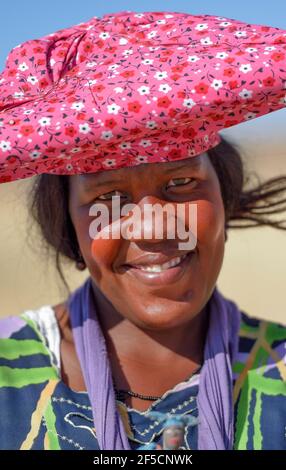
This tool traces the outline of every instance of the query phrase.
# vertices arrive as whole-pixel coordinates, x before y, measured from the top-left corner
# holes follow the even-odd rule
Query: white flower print
[[[243,99],[247,99],[252,97],[253,91],[245,89],[243,89],[239,94],[239,96]]]
[[[122,37],[122,38],[119,39],[119,45],[125,45],[129,42],[128,41],[127,39]]]
[[[19,70],[23,72],[29,69],[28,64],[27,66],[26,62],[22,62],[24,63],[19,64],[18,69]]]
[[[109,70],[114,70],[120,66],[117,64],[113,64],[109,66],[108,69]]]
[[[101,134],[101,138],[104,140],[110,140],[113,136],[113,135],[112,131],[103,131]]]
[[[228,57],[230,55],[224,52],[220,52],[218,53],[217,53],[215,57],[219,59],[224,59]]]
[[[81,147],[75,147],[71,149],[71,153],[79,153],[81,151]]]
[[[244,73],[248,73],[248,72],[252,71],[252,68],[250,64],[242,64],[239,69],[240,71]]]
[[[144,147],[144,148],[148,147],[152,145],[152,142],[150,140],[146,140],[144,139],[140,141],[139,144],[139,145]]]
[[[243,37],[247,37],[247,32],[245,31],[239,31],[235,32],[234,36],[238,38]]]
[[[156,121],[147,121],[146,126],[146,128],[150,129],[154,129],[157,128],[157,124]]]
[[[122,87],[115,87],[114,90],[116,93],[122,93],[124,91]]]
[[[250,48],[246,48],[245,51],[249,53],[257,52],[257,48],[249,47]]]
[[[35,151],[30,152],[30,157],[34,159],[38,158],[41,154],[41,152],[34,150]]]
[[[135,162],[136,161],[139,163],[143,163],[148,162],[148,157],[146,156],[139,155],[135,158]]]
[[[203,24],[197,24],[195,28],[195,30],[202,31],[208,29],[208,24],[207,24],[201,23]]]
[[[79,127],[79,132],[85,134],[89,133],[91,130],[91,129],[88,123],[82,123],[84,124],[80,124]]]
[[[211,87],[212,87],[216,90],[220,89],[221,87],[222,89],[223,84],[222,80],[216,79],[214,79],[211,85]]]
[[[183,102],[183,106],[187,107],[188,108],[193,108],[191,107],[195,106],[196,103],[190,98],[186,99]]]
[[[265,47],[266,52],[267,51],[271,51],[276,50],[276,47],[274,46],[269,46]]]
[[[103,164],[110,167],[110,166],[114,166],[116,164],[116,160],[114,159],[105,159],[104,161],[103,159]]]
[[[162,80],[167,78],[168,76],[167,72],[165,71],[159,71],[155,73],[154,78],[156,78],[158,80]]]
[[[119,146],[120,148],[124,150],[126,149],[130,149],[131,147],[131,146],[130,142],[122,142]]]
[[[84,107],[85,106],[83,102],[73,102],[71,106],[71,109],[73,109],[77,111],[81,111]]]
[[[13,95],[14,98],[22,98],[24,96],[24,92],[15,92]]]
[[[244,115],[244,119],[246,120],[250,120],[255,118],[256,116],[256,114],[251,112],[248,112],[248,113]]]
[[[99,34],[99,37],[104,40],[108,39],[110,36],[111,35],[107,32],[103,32]]]
[[[118,105],[114,103],[112,104],[107,106],[107,111],[110,115],[111,114],[117,115],[119,110],[121,107]]]
[[[87,62],[86,64],[86,68],[92,68],[96,66],[97,64],[97,62],[93,61],[91,62]]]
[[[219,24],[219,26],[223,27],[227,27],[231,25],[232,25],[232,23],[227,21],[225,21]]]
[[[150,93],[150,88],[147,86],[141,86],[141,87],[136,90],[141,94],[139,95],[145,95]]]
[[[32,84],[36,84],[38,81],[37,77],[33,76],[29,76],[27,79],[28,82]]]
[[[201,41],[200,41],[202,45],[209,45],[213,44],[213,41],[211,41],[210,37],[206,37],[206,38],[201,39]]]
[[[149,39],[153,38],[157,35],[157,31],[152,31],[148,33],[147,36]]]
[[[192,56],[188,56],[188,62],[195,62],[201,59],[197,56],[195,55]]]
[[[142,61],[142,64],[146,65],[150,65],[153,64],[153,59],[147,59],[149,58],[145,59]]]
[[[38,120],[38,123],[42,126],[44,127],[50,125],[51,121],[51,118],[47,117],[42,117],[42,118]]]
[[[9,141],[5,141],[3,140],[1,141],[0,142],[0,150],[3,152],[10,151],[11,149],[11,143]]]
[[[123,51],[122,55],[127,56],[131,55],[135,52],[131,49],[126,49],[128,50]]]
[[[169,86],[169,84],[161,84],[159,88],[159,91],[165,93],[167,93],[172,90],[172,87]]]
[[[69,163],[69,164],[66,165],[66,168],[68,171],[72,171],[73,169],[73,165]]]

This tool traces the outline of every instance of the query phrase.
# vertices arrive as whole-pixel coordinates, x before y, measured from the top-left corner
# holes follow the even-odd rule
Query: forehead
[[[149,163],[144,163],[134,166],[117,169],[100,171],[96,173],[87,173],[76,175],[74,175],[80,184],[84,186],[88,186],[94,182],[99,183],[103,182],[105,184],[123,179],[124,180],[131,178],[134,176],[152,172],[152,175],[157,174],[168,174],[173,172],[173,171],[186,168],[197,170],[205,164],[207,160],[206,157],[206,152],[197,156],[184,159],[178,161]]]

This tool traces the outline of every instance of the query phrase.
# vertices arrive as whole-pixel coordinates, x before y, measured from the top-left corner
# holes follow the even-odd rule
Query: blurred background
[[[47,4],[32,0],[1,3],[0,56],[0,69],[4,67],[6,57],[11,48],[24,41],[42,36],[89,19],[93,16],[101,16],[105,14],[124,10],[145,11],[180,11],[195,14],[211,14],[253,23],[278,27],[286,29],[286,0],[273,0],[269,3],[258,0],[234,2],[225,1],[203,0],[194,4],[188,1],[139,1],[135,3],[130,1],[110,1],[106,4],[90,0],[73,1],[69,0],[56,1],[50,0]],[[0,316],[15,314],[47,304],[53,305],[65,299],[67,294],[56,270],[53,258],[47,256],[42,246],[41,239],[31,225],[27,203],[27,195],[34,179],[0,185]],[[229,231],[223,268],[219,277],[218,286],[224,295],[232,299],[249,315],[286,323],[286,232],[268,228],[256,228]],[[227,139],[239,146],[248,172],[256,172],[261,180],[286,173],[286,109],[225,130],[223,134]],[[78,272],[72,264],[67,264],[64,271],[71,290],[80,285],[88,275],[88,271]]]

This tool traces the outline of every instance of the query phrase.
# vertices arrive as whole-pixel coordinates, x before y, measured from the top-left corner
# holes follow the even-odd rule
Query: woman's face
[[[218,178],[207,154],[205,153],[198,156],[175,162],[143,164],[134,167],[103,171],[99,173],[70,176],[69,208],[71,217],[77,236],[81,252],[91,276],[96,291],[98,287],[104,296],[109,301],[116,312],[142,328],[155,330],[172,328],[189,322],[203,309],[211,295],[222,265],[225,239],[224,231],[225,223],[225,216]],[[129,239],[125,237],[102,239],[97,237],[92,239],[89,233],[90,223],[96,218],[89,215],[90,207],[96,203],[105,204],[111,214],[112,196],[120,196],[121,207],[128,203],[133,203],[142,210],[144,203],[165,205],[167,203],[177,208],[180,204],[185,210],[185,227],[188,228],[189,204],[197,204],[197,247],[176,267],[161,267],[161,272],[146,272],[151,265],[164,263],[168,260],[183,256],[189,249],[180,250],[178,244],[183,240],[168,237],[165,228],[160,238],[154,236],[147,239],[144,235]],[[112,222],[111,217],[106,223],[107,227]],[[155,258],[160,256],[160,262]]]

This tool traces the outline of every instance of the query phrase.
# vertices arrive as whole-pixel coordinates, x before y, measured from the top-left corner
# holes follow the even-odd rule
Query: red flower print
[[[36,47],[35,48],[34,46],[33,51],[35,54],[39,54],[44,52],[44,48],[40,47],[42,46],[38,46]]]
[[[190,127],[191,128],[184,129],[182,133],[183,137],[187,139],[191,139],[195,137],[197,134],[197,133],[194,129]]]
[[[224,73],[223,71],[224,76],[233,77],[231,76],[235,75],[235,71],[231,68],[224,69]]]
[[[134,71],[130,71],[132,70],[128,71],[129,70],[125,71],[120,74],[120,75],[125,78],[129,78],[134,76]]]
[[[87,53],[92,52],[94,48],[92,43],[88,42],[86,44],[85,42],[83,49],[85,53]]]
[[[284,44],[285,42],[285,36],[281,36],[277,38],[273,41],[274,43],[275,44]]]
[[[103,48],[105,44],[103,40],[99,40],[96,42],[96,46],[99,48]]]
[[[178,73],[183,72],[184,67],[183,66],[178,64],[179,65],[173,66],[175,67],[171,67],[171,69],[173,72],[177,72]]]
[[[4,183],[9,182],[12,180],[12,176],[8,175],[3,175],[5,176],[0,176],[0,183]]]
[[[275,52],[277,53],[273,53],[271,56],[272,59],[277,62],[280,61],[284,60],[285,58],[285,54],[283,53],[279,53]]]
[[[24,136],[27,136],[33,133],[34,131],[34,130],[33,126],[29,125],[23,125],[25,126],[21,126],[20,131]]]
[[[48,80],[44,78],[43,77],[40,81],[39,79],[39,84],[40,88],[46,88],[49,84]]]
[[[85,120],[86,118],[86,114],[84,112],[81,112],[77,113],[76,119],[79,120]]]
[[[157,100],[157,106],[160,107],[168,108],[171,104],[172,103],[170,99],[167,97],[162,97]]]
[[[27,56],[26,55],[26,49],[22,49],[20,55],[23,57]]]
[[[239,121],[235,120],[229,120],[225,121],[225,127],[230,127],[235,125],[239,123]]]
[[[65,49],[61,49],[57,52],[56,56],[60,58],[64,58],[66,56],[67,52],[67,50]]]
[[[91,88],[93,92],[98,93],[99,93],[105,89],[105,87],[101,84],[97,84],[99,85],[93,85]]]
[[[267,77],[267,78],[263,80],[263,85],[266,86],[272,87],[274,84],[275,83],[275,79],[272,77],[271,76]]]
[[[130,134],[132,135],[136,135],[141,134],[142,131],[137,127],[135,128],[130,129]]]
[[[173,118],[174,117],[178,114],[177,110],[173,108],[172,108],[168,111],[168,115]]]
[[[181,77],[182,76],[178,74],[174,74],[173,76],[172,74],[170,78],[175,81],[179,80]]]
[[[224,59],[225,62],[230,64],[234,62],[236,60],[232,57],[226,57],[228,58]]]
[[[238,84],[239,83],[235,80],[231,81],[230,80],[229,85],[230,89],[234,89],[237,88]]]
[[[177,97],[180,98],[185,98],[187,95],[185,91],[180,91],[178,92],[177,93]]]
[[[206,84],[202,82],[200,83],[194,87],[197,93],[202,94],[206,94],[208,92],[209,86]]]
[[[105,120],[105,127],[107,127],[111,129],[113,129],[116,125],[116,121],[113,118]]]
[[[140,101],[136,101],[128,103],[128,110],[132,112],[138,113],[142,107],[142,105],[138,102]]]
[[[45,65],[45,59],[38,59],[37,61],[37,65],[41,66],[39,65]]]
[[[65,130],[65,135],[68,135],[66,136],[73,137],[76,133],[76,129],[72,126],[68,126],[70,127],[66,127]]]
[[[17,72],[17,70],[15,69],[10,69],[8,73],[8,76],[11,77],[15,76]]]
[[[173,149],[168,155],[170,159],[177,159],[181,157],[182,155],[181,151],[178,149]]]
[[[24,92],[30,91],[31,90],[31,86],[28,84],[26,83],[21,86],[21,87]]]

